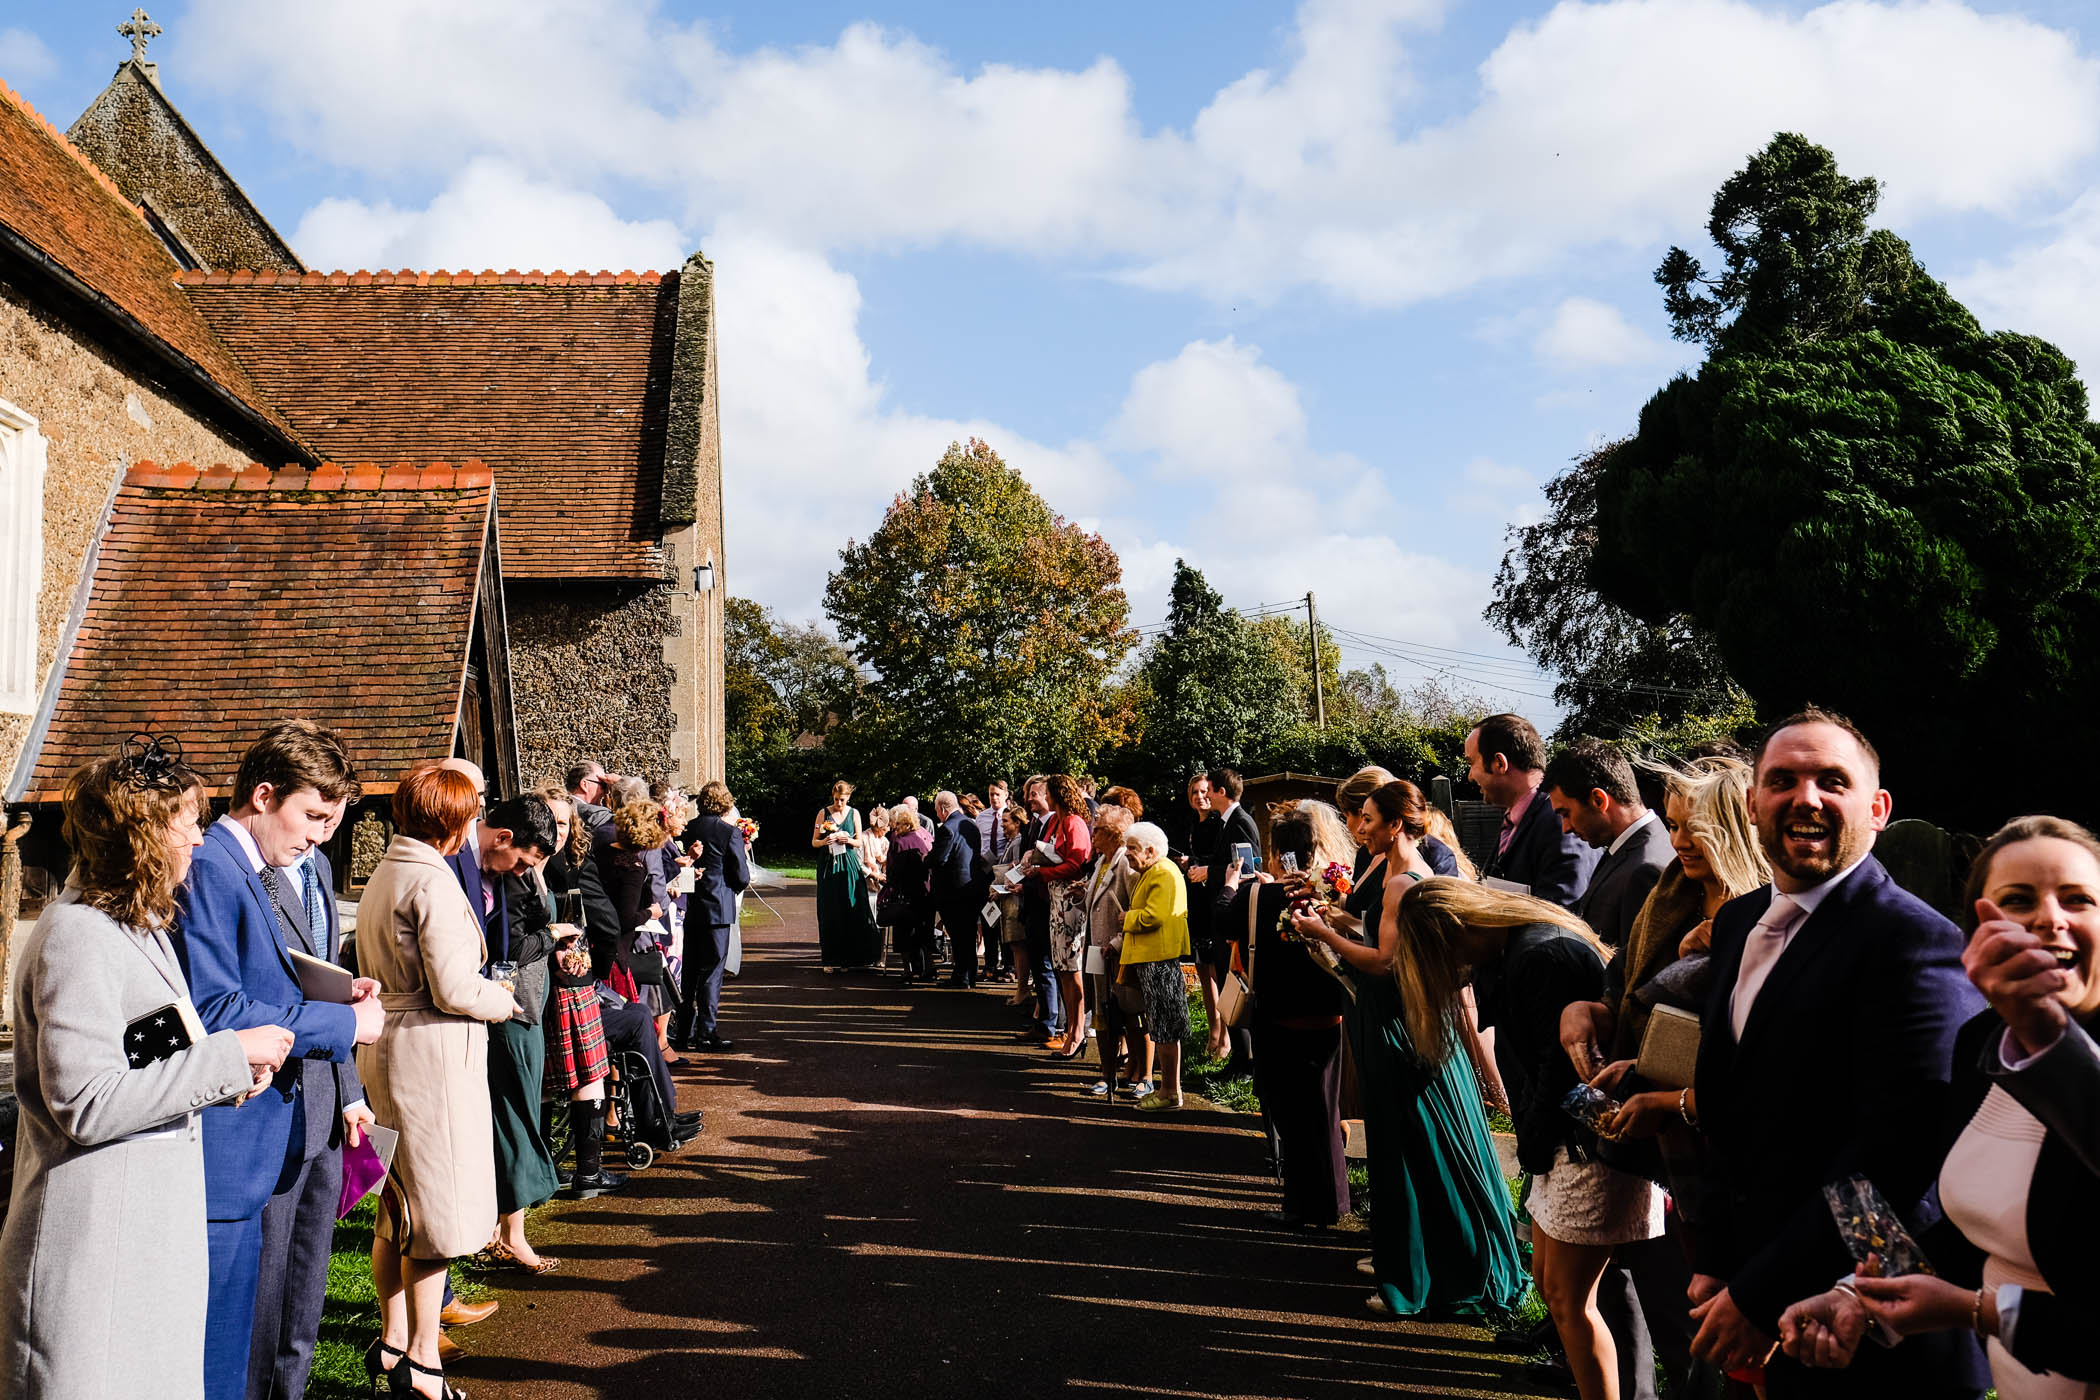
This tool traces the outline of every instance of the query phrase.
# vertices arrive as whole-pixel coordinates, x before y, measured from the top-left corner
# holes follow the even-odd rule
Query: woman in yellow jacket
[[[1124,840],[1130,866],[1139,872],[1123,922],[1124,937],[1118,982],[1138,988],[1147,1037],[1153,1046],[1159,1074],[1158,1088],[1138,1099],[1137,1108],[1155,1112],[1182,1108],[1180,1076],[1181,1045],[1189,1029],[1186,985],[1179,960],[1190,951],[1187,890],[1181,871],[1165,857],[1169,845],[1166,835],[1156,824],[1141,822],[1131,826]]]

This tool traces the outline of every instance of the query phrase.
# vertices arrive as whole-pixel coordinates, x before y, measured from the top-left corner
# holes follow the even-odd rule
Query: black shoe
[[[627,1175],[608,1171],[602,1168],[596,1173],[589,1176],[578,1174],[562,1194],[565,1199],[590,1199],[619,1189],[627,1182]]]
[[[674,1136],[690,1137],[704,1130],[703,1114],[697,1112],[689,1114],[679,1114],[674,1116],[672,1127]]]
[[[1557,1340],[1557,1332],[1549,1316],[1527,1327],[1498,1330],[1495,1336],[1496,1345],[1507,1351],[1521,1353],[1534,1352],[1554,1344]]]
[[[693,1041],[688,1048],[695,1052],[728,1053],[734,1051],[734,1042],[717,1035],[711,1036]]]
[[[1262,1218],[1266,1223],[1290,1230],[1306,1229],[1307,1223],[1303,1216],[1282,1209],[1265,1211]]]

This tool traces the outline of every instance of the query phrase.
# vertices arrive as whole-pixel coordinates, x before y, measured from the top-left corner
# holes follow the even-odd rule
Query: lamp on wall
[[[706,562],[695,567],[693,576],[694,588],[697,593],[706,594],[711,592],[715,582],[715,568],[711,554]]]

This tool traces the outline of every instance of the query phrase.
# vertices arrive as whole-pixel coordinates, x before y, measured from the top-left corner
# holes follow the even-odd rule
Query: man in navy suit
[[[1505,816],[1496,851],[1481,874],[1487,882],[1521,887],[1524,891],[1573,911],[1580,905],[1599,854],[1580,837],[1567,832],[1541,789],[1547,760],[1544,744],[1535,727],[1520,716],[1505,713],[1486,717],[1465,738],[1470,780],[1477,785],[1486,801],[1504,809]]]
[[[988,886],[988,870],[981,857],[980,833],[974,823],[962,813],[955,793],[945,790],[936,794],[934,806],[936,821],[931,859],[932,892],[938,912],[949,933],[952,959],[950,986],[974,987],[977,973],[976,929]]]
[[[1893,882],[1871,851],[1892,810],[1872,744],[1842,716],[1811,709],[1780,723],[1758,750],[1752,804],[1760,841],[1774,869],[1774,885],[1729,902],[1713,918],[1711,985],[1697,1070],[1694,1117],[1709,1142],[1706,1215],[1695,1227],[1694,1354],[1728,1368],[1766,1361],[1786,1306],[1828,1289],[1854,1269],[1823,1196],[1823,1185],[1859,1173],[1913,1223],[1942,1155],[1939,1136],[1956,1032],[1983,1004],[1962,972],[1963,937],[1954,924]],[[1766,1363],[1766,1390],[1773,1400],[1810,1396],[1974,1397],[1988,1384],[1980,1352],[1971,1334],[1942,1332],[1913,1338],[1894,1348],[1862,1347],[1847,1371],[1816,1371],[1776,1354]]]
[[[727,785],[713,780],[703,786],[697,798],[698,814],[685,830],[697,865],[694,890],[688,901],[683,967],[681,1047],[696,1052],[728,1052],[734,1045],[718,1034],[717,1015],[724,968],[737,918],[736,896],[750,885],[750,864],[744,834],[724,816],[735,804]]]
[[[288,1303],[282,1291],[296,1276],[310,1289],[311,1267],[293,1267],[292,1252],[310,1260],[312,1215],[301,1225],[299,1203],[315,1190],[314,1170],[339,1169],[339,1158],[309,1140],[339,1141],[373,1120],[362,1100],[338,1101],[347,1088],[333,1069],[350,1063],[354,1046],[377,1040],[384,1017],[373,982],[359,981],[351,1005],[306,1002],[288,950],[308,947],[314,935],[288,868],[323,839],[358,787],[338,737],[306,721],[287,721],[269,729],[245,755],[235,781],[232,811],[208,830],[181,893],[173,941],[207,1031],[280,1024],[295,1033],[292,1054],[269,1088],[245,1103],[204,1110],[203,1125],[210,1274],[205,1359],[206,1400],[236,1400],[248,1393],[259,1316],[284,1319]],[[262,1269],[266,1213],[271,1217],[271,1241],[287,1253]],[[258,1296],[263,1273],[268,1272],[274,1292]]]

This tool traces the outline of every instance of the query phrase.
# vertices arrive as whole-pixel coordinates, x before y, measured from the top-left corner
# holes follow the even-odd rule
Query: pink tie
[[[1788,933],[1799,919],[1802,907],[1789,896],[1775,891],[1771,906],[1748,936],[1731,1000],[1731,1017],[1734,1036],[1740,1041],[1758,994],[1785,947]]]

